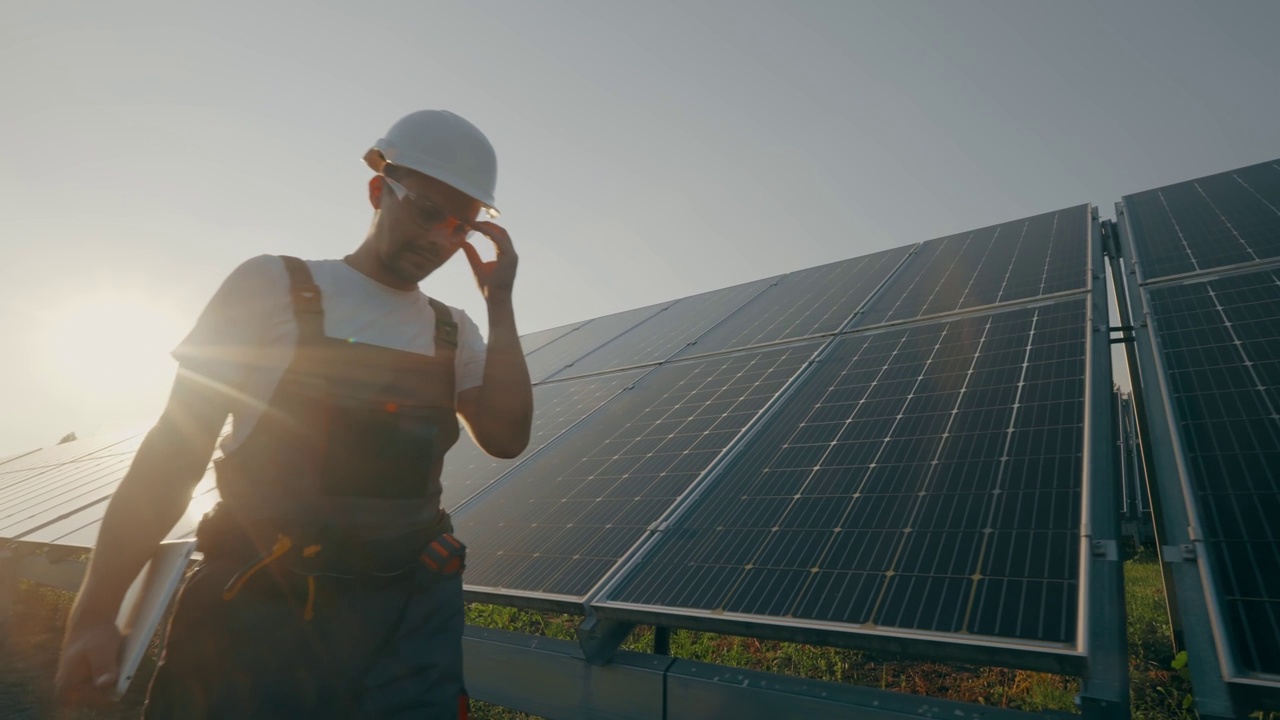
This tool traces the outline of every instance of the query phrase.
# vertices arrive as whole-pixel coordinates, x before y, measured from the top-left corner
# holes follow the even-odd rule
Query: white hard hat
[[[456,114],[441,110],[421,110],[403,117],[365,154],[364,159],[371,169],[380,174],[388,163],[408,168],[441,181],[479,201],[493,217],[497,215],[494,199],[497,175],[496,153],[485,135],[471,123]]]

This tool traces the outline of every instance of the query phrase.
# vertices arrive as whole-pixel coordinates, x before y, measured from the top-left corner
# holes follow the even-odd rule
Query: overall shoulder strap
[[[323,322],[323,312],[321,292],[316,284],[306,263],[298,258],[290,256],[280,256],[289,275],[291,295],[295,318],[298,325],[300,340],[313,340],[324,337]]]
[[[451,352],[458,347],[458,325],[453,319],[451,310],[438,300],[429,297],[428,300],[434,312],[435,318],[435,334],[436,354],[440,355],[447,350]]]

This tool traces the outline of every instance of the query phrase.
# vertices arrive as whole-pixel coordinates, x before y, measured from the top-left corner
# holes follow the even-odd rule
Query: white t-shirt
[[[264,254],[244,262],[228,276],[201,315],[192,331],[172,353],[182,367],[225,389],[232,398],[233,430],[220,444],[224,453],[230,452],[248,436],[293,357],[298,334],[287,272],[280,257]],[[405,291],[388,287],[355,270],[341,260],[306,260],[315,283],[321,288],[325,335],[429,356],[434,355],[435,315],[427,296],[417,289]],[[486,345],[477,326],[464,311],[449,306],[458,328],[458,344],[455,356],[455,389],[460,391],[479,386],[483,379]]]

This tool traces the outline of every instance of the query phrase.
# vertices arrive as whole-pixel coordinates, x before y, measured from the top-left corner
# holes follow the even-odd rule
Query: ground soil
[[[7,720],[133,720],[140,717],[146,690],[146,680],[154,671],[154,660],[148,656],[137,674],[140,679],[119,703],[101,708],[60,712],[53,703],[53,682],[70,594],[29,586],[25,584],[16,595],[13,613],[0,629],[0,718]]]

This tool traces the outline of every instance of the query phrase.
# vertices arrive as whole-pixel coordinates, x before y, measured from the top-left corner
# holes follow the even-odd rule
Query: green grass
[[[670,638],[671,654],[677,657],[741,668],[1031,711],[1051,710],[1077,712],[1072,698],[1080,691],[1077,679],[1037,672],[881,657],[858,651],[678,630]],[[70,594],[24,583],[0,660],[0,716],[14,719],[59,717],[63,720],[111,720],[138,715],[146,685],[138,682],[119,706],[56,716],[48,702],[62,626],[70,601]],[[1195,719],[1195,711],[1186,707],[1192,692],[1185,670],[1175,669],[1160,568],[1149,551],[1125,563],[1126,601],[1133,715],[1135,720]],[[473,603],[466,610],[469,624],[569,640],[574,640],[578,617]],[[534,716],[475,701],[472,716],[478,720],[537,720]],[[641,626],[628,637],[623,647],[642,652],[652,651],[653,629]],[[1280,720],[1280,713],[1253,713],[1260,720]],[[150,664],[142,669],[144,676],[152,669]]]

